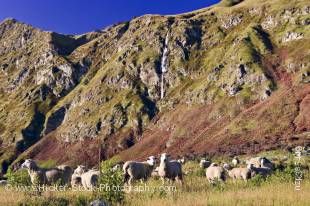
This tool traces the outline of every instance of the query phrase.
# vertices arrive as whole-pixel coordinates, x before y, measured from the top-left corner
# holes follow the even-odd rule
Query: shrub
[[[295,163],[291,161],[289,162],[284,164],[284,163],[277,164],[275,167],[275,169],[272,175],[267,178],[269,182],[270,181],[274,181],[278,180],[283,182],[284,181],[294,181],[295,177],[295,171],[296,165],[294,164]],[[300,169],[303,170],[303,165],[299,165]]]
[[[289,178],[287,179],[293,180],[295,177],[295,165],[291,164],[289,164],[283,171],[283,173]]]
[[[8,180],[9,184],[14,185],[21,185],[30,186],[31,184],[30,176],[26,170],[19,170],[15,172],[14,173],[10,167],[7,172],[6,176]]]
[[[124,190],[124,186],[123,175],[121,171],[122,170],[119,170],[113,171],[112,167],[114,166],[117,161],[116,157],[111,159],[106,161],[104,161],[101,165],[101,174],[99,182],[101,186],[102,186],[100,191],[96,194],[97,198],[102,199],[111,203],[119,203],[123,201],[125,196]]]
[[[261,185],[265,180],[265,179],[262,175],[258,174],[259,175],[256,175],[250,179],[249,184],[252,186],[261,186]]]

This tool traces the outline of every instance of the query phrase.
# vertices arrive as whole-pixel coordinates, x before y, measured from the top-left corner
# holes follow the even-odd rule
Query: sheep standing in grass
[[[155,158],[154,156],[150,156],[145,162],[127,161],[123,166],[124,181],[130,185],[131,185],[133,180],[143,180],[145,181],[150,177],[155,165]]]
[[[87,171],[87,168],[85,166],[81,165],[79,165],[74,171],[71,178],[71,186],[74,187],[81,185],[82,185],[82,182],[81,175]]]
[[[158,173],[161,178],[162,178],[164,184],[164,181],[166,178],[170,180],[175,181],[175,180],[181,183],[181,185],[183,180],[182,171],[182,164],[175,160],[170,160],[169,156],[165,153],[164,152],[161,156],[160,160],[160,164],[158,169]]]
[[[256,175],[260,175],[264,177],[265,177],[271,174],[272,173],[272,169],[271,169],[267,167],[256,167],[252,164],[251,164],[249,165],[248,166],[248,167],[251,171],[251,177],[254,177]]]
[[[75,187],[76,186],[82,185],[85,189],[90,189],[96,186],[99,180],[100,171],[94,169],[88,170],[87,169],[85,166],[81,165],[79,165],[74,171],[74,172],[71,179],[71,186]]]
[[[252,158],[247,161],[246,160],[247,165],[251,165],[251,163],[254,167],[258,168],[259,167],[269,167],[267,168],[273,169],[274,167],[273,163],[268,159],[265,157],[254,157],[256,158]]]
[[[253,164],[252,165],[257,168],[261,166],[261,161],[262,157],[256,157],[252,158],[246,161],[247,166],[248,165],[249,165]]]
[[[73,172],[72,168],[70,166],[66,165],[59,165],[61,166],[57,166],[57,168],[63,171],[63,178],[64,184],[69,185],[70,183]]]
[[[226,177],[225,179],[225,169],[224,171],[223,167],[216,165],[218,164],[212,163],[206,170],[206,176],[207,178],[210,183],[215,183],[215,181],[225,181]]]
[[[96,186],[99,180],[100,172],[97,170],[96,170],[93,169],[89,170],[85,172],[81,175],[81,182],[84,188],[86,189],[90,189]]]
[[[63,169],[55,168],[47,169],[41,168],[32,160],[31,159],[27,159],[21,166],[21,168],[26,168],[28,171],[29,175],[31,179],[32,184],[37,185],[50,185],[59,183],[60,180],[63,183],[67,183],[65,182],[67,179],[67,171],[61,170]]]
[[[261,176],[265,177],[270,174],[271,174],[274,167],[273,163],[265,157],[254,157],[256,158],[251,158],[251,159],[247,161],[247,167],[251,169],[252,171],[251,177],[252,175],[252,177],[258,174],[263,175]]]
[[[228,164],[224,164],[223,168],[227,171],[229,178],[230,176],[233,180],[240,179],[244,179],[242,180],[246,181],[251,178],[251,169],[249,168],[231,168]]]
[[[201,168],[205,169],[208,168],[211,164],[211,162],[205,159],[201,159],[200,164],[199,164]]]
[[[239,157],[234,157],[232,161],[233,166],[236,167],[240,162],[238,158]]]
[[[86,166],[82,165],[78,165],[78,167],[74,170],[74,174],[81,175],[87,171],[87,170]]]

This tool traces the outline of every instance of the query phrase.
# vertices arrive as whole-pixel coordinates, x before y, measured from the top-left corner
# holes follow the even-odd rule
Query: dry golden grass
[[[182,186],[177,185],[177,190],[174,192],[169,192],[135,193],[126,194],[126,200],[124,205],[140,206],[185,206],[226,205],[263,206],[267,205],[282,206],[288,205],[289,206],[308,206],[310,202],[310,184],[309,180],[303,180],[302,188],[300,191],[296,191],[292,182],[275,183],[271,182],[267,182],[260,186],[251,186],[246,183],[240,182],[234,183],[230,181],[223,186],[223,188],[210,186],[204,177],[188,177],[188,181]],[[9,191],[2,187],[0,189],[0,205],[13,206],[30,199],[29,194],[21,192]],[[67,191],[65,192],[45,192],[42,196],[47,198],[49,197],[66,198],[71,202],[78,196],[90,196],[92,193],[87,193]],[[155,187],[160,186],[161,182],[152,180],[147,185]]]
[[[12,206],[17,204],[19,202],[25,199],[25,194],[20,192],[15,192],[6,190],[4,187],[0,187],[0,205]]]
[[[295,168],[286,167],[283,171],[277,170],[265,180],[257,176],[247,182],[241,181],[233,181],[229,179],[223,184],[210,185],[204,175],[204,171],[198,167],[197,162],[189,161],[183,166],[184,171],[190,171],[184,178],[184,185],[175,184],[169,185],[165,182],[165,186],[170,187],[170,190],[160,191],[159,189],[163,186],[161,180],[151,179],[145,183],[134,183],[134,189],[139,187],[150,189],[147,191],[137,192],[133,191],[125,194],[125,201],[119,205],[130,206],[209,206],[207,205],[231,206],[235,205],[240,206],[264,206],[268,205],[279,206],[306,206],[310,205],[310,187],[309,158],[304,158],[302,162],[305,169],[303,171],[303,178],[300,191],[295,191],[295,186],[293,181]],[[31,196],[30,193],[9,191],[4,187],[0,187],[0,206],[5,205],[11,206],[25,202],[29,205],[43,205],[41,200],[45,200],[44,206],[50,200],[64,198],[61,200],[69,201],[70,205],[88,205],[87,201],[94,199],[94,193],[89,192],[73,191],[68,190],[64,192],[45,192],[39,198]],[[275,156],[284,156],[280,153],[273,152],[269,155]],[[76,201],[80,199],[84,200],[84,204],[79,201]],[[292,155],[289,160],[294,160]],[[56,202],[51,205],[57,206]]]
[[[220,191],[198,192],[181,192],[177,194],[172,195],[168,195],[164,197],[144,198],[132,198],[128,204],[129,205],[159,206],[173,206],[178,205],[183,206],[194,206],[217,205],[238,205],[242,205],[247,206],[251,205],[256,206],[277,205],[281,206],[290,205],[290,206],[295,205],[305,206],[309,205],[310,201],[310,183],[308,182],[303,185],[303,189],[300,191],[296,191],[293,184],[289,183],[280,183],[276,185],[265,185],[261,187],[232,190],[222,192]]]

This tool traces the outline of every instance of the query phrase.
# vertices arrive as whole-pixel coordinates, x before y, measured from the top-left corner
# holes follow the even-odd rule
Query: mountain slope
[[[87,161],[94,165],[98,157],[99,139],[102,144],[102,159],[119,153],[123,159],[132,158],[141,158],[147,155],[168,151],[175,155],[186,154],[223,153],[232,154],[254,152],[259,150],[298,144],[309,144],[310,121],[309,116],[310,77],[309,58],[309,32],[310,5],[305,1],[224,1],[217,5],[189,13],[172,16],[146,15],[99,31],[79,36],[69,36],[48,32],[44,32],[12,20],[3,21],[0,26],[0,49],[1,109],[0,136],[2,140],[1,148],[3,172],[8,164],[18,157],[18,161],[27,156],[41,160],[54,159],[59,162],[70,162],[74,164]],[[163,94],[161,91],[162,71],[164,71]]]

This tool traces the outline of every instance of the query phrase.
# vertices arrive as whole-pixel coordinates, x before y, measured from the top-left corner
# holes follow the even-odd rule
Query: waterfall
[[[168,58],[168,51],[169,35],[169,31],[168,31],[165,39],[163,52],[161,62],[161,99],[163,99],[164,95],[164,72],[165,74],[168,70],[168,66],[167,62]]]

